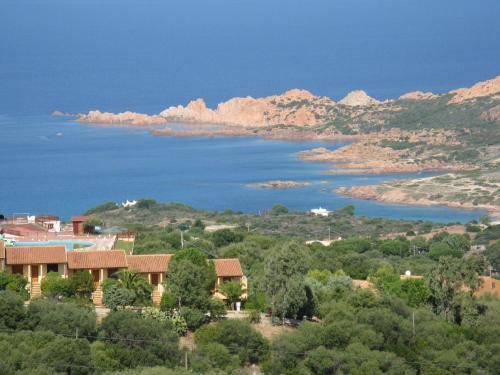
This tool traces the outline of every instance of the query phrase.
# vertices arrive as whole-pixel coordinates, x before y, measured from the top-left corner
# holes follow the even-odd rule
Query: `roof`
[[[4,259],[5,257],[5,248],[4,241],[2,240],[0,240],[0,259]]]
[[[73,269],[89,269],[112,268],[127,268],[127,263],[125,253],[123,250],[90,251],[86,250],[78,251],[73,251],[68,253],[67,257],[68,261],[68,268]]]
[[[5,249],[6,257],[6,263],[10,265],[27,264],[43,264],[62,263],[66,263],[66,250],[64,246],[37,246],[17,247],[8,247]]]
[[[167,271],[168,264],[172,255],[173,254],[151,254],[149,255],[131,255],[126,257],[127,263],[129,269],[138,271],[142,273],[158,272],[158,273]]]
[[[230,277],[243,276],[243,274],[240,263],[239,259],[235,258],[231,258],[227,259],[215,259],[213,260],[215,267],[216,275],[220,277]]]
[[[59,221],[59,217],[54,215],[39,215],[35,217],[35,222],[56,221]]]
[[[90,218],[87,216],[72,216],[71,219],[72,222],[84,222]]]

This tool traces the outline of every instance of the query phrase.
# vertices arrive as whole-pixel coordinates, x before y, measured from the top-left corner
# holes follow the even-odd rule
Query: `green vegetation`
[[[332,217],[322,218],[281,210],[256,217],[228,211],[214,214],[178,205],[156,204],[152,208],[130,209],[127,216],[137,221],[112,224],[136,229],[140,252],[170,252],[174,254],[170,261],[161,308],[149,306],[151,288],[140,275],[130,271],[120,271],[104,283],[105,303],[114,310],[97,325],[95,313],[88,302],[93,280],[88,272],[75,273],[68,280],[50,272],[42,282],[43,297],[25,306],[18,278],[0,272],[0,350],[7,356],[0,363],[1,374],[53,373],[81,374],[183,374],[186,363],[192,374],[246,373],[249,366],[256,365],[267,374],[497,374],[500,367],[497,353],[500,330],[500,300],[490,297],[477,297],[474,293],[481,285],[480,276],[500,266],[500,227],[468,223],[461,235],[440,230],[441,226],[428,222],[396,221],[356,217],[352,206],[337,211]],[[248,281],[248,298],[243,304],[248,313],[245,319],[226,318],[226,304],[209,296],[215,281],[214,264],[208,260],[215,257],[239,258]],[[306,246],[304,236],[314,232],[319,224],[336,231],[341,228],[342,239],[326,246],[316,243]],[[239,283],[228,281],[219,288],[231,302],[237,301],[243,291]],[[236,228],[207,233],[205,226],[223,219],[228,224],[237,224]],[[194,338],[194,347],[179,348],[179,337]],[[149,222],[148,212],[170,225],[161,227]],[[484,253],[477,254],[471,245],[487,244]],[[400,278],[408,270],[422,278]],[[113,209],[113,219],[120,217],[122,209]],[[277,319],[260,318],[262,311]],[[101,212],[99,218],[107,217],[107,212]],[[387,239],[389,228],[395,232]],[[163,215],[172,215],[168,221]]]

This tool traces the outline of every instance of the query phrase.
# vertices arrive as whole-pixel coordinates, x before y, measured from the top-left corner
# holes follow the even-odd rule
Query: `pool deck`
[[[76,236],[70,231],[63,231],[58,233],[50,232],[31,232],[23,236],[18,236],[14,239],[19,242],[33,242],[56,241],[85,241],[95,243],[92,246],[83,248],[81,249],[90,250],[110,250],[112,249],[116,239],[116,235],[92,235]]]

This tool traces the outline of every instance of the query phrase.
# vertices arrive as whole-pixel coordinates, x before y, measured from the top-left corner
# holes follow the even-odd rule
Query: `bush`
[[[435,243],[430,246],[430,250],[429,255],[430,258],[437,261],[440,257],[447,256],[458,258],[462,257],[463,253],[461,250],[457,249],[451,248],[448,244],[439,242],[440,243]]]
[[[207,321],[207,318],[203,312],[195,308],[183,307],[180,312],[180,315],[185,319],[188,329],[192,331],[196,330],[198,328]]]
[[[226,306],[225,302],[219,299],[215,298],[212,298],[210,302],[210,316],[212,320],[219,320],[225,317],[227,312],[226,311]]]
[[[171,292],[167,291],[165,291],[162,296],[160,304],[160,307],[162,311],[167,311],[173,309],[177,306],[176,303],[175,299]]]
[[[106,202],[88,210],[84,213],[84,215],[88,215],[105,212],[117,209],[119,207],[116,202],[108,201],[110,202]]]
[[[218,343],[223,345],[228,349],[230,353],[238,355],[241,365],[252,363],[257,363],[265,357],[268,346],[268,342],[260,333],[253,329],[249,323],[245,321],[229,319],[221,321],[211,325],[204,326],[195,333],[195,340],[198,345],[204,345],[212,343]]]
[[[99,331],[99,336],[104,342],[94,349],[93,354],[102,363],[112,363],[114,368],[122,369],[143,366],[165,365],[171,368],[179,363],[178,337],[169,321],[162,322],[152,319],[144,319],[140,314],[126,310],[112,312],[104,319]]]
[[[187,332],[187,326],[186,322],[183,317],[182,317],[177,313],[166,312],[162,311],[157,308],[153,307],[146,307],[141,312],[142,316],[147,319],[152,319],[156,320],[160,322],[170,322],[173,326],[176,333],[180,336],[184,336]]]
[[[223,229],[215,231],[212,235],[212,240],[215,246],[217,247],[221,247],[226,246],[232,243],[239,242],[243,240],[243,236],[240,234],[233,231],[229,229]]]
[[[5,285],[5,289],[8,290],[18,293],[24,298],[27,299],[28,295],[28,293],[26,289],[25,289],[28,282],[26,278],[23,275],[19,274],[9,274],[7,280],[7,284]]]
[[[86,271],[78,271],[69,276],[68,294],[72,296],[85,297],[90,298],[91,293],[94,291],[94,287],[92,275]]]
[[[44,299],[38,299],[31,302],[27,310],[25,326],[30,329],[35,330],[51,331],[56,334],[67,335],[75,335],[76,331],[82,336],[90,336],[95,335],[96,329],[96,315],[94,311],[89,308],[78,306],[72,303],[55,303],[52,301]]]
[[[253,324],[257,324],[261,322],[261,315],[260,311],[254,310],[250,310],[248,314],[248,321]]]
[[[289,212],[288,208],[281,204],[275,204],[272,208],[271,212],[274,216],[275,215],[285,214]]]
[[[16,329],[23,322],[25,318],[25,314],[24,301],[22,297],[18,294],[9,290],[4,291],[0,291],[0,329]]]
[[[58,272],[48,272],[46,276],[42,279],[41,288],[42,291],[45,296],[53,298],[56,298],[69,295],[69,280],[61,277]]]
[[[131,291],[125,288],[122,288],[115,285],[108,286],[104,289],[103,302],[105,306],[115,311],[119,309],[124,307],[133,305],[135,298],[135,294]]]

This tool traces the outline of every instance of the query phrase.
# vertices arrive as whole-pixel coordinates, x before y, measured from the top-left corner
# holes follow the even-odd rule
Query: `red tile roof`
[[[89,269],[112,268],[127,268],[126,256],[124,250],[116,250],[88,251],[84,250],[78,251],[75,250],[67,254],[68,262],[68,268],[73,269]]]
[[[238,277],[243,276],[243,274],[240,263],[239,259],[235,258],[228,259],[215,259],[213,260],[215,267],[216,275],[220,277]]]
[[[29,264],[43,264],[62,263],[66,263],[66,250],[64,246],[32,246],[28,247],[8,247],[5,249],[6,255],[6,263],[10,265]]]
[[[84,222],[88,219],[90,218],[87,216],[73,216],[72,218],[71,216],[71,221],[74,222]]]
[[[168,264],[172,255],[173,254],[153,254],[149,255],[133,255],[127,256],[127,262],[129,270],[136,270],[142,273],[158,273],[162,272],[163,273],[167,271]]]

